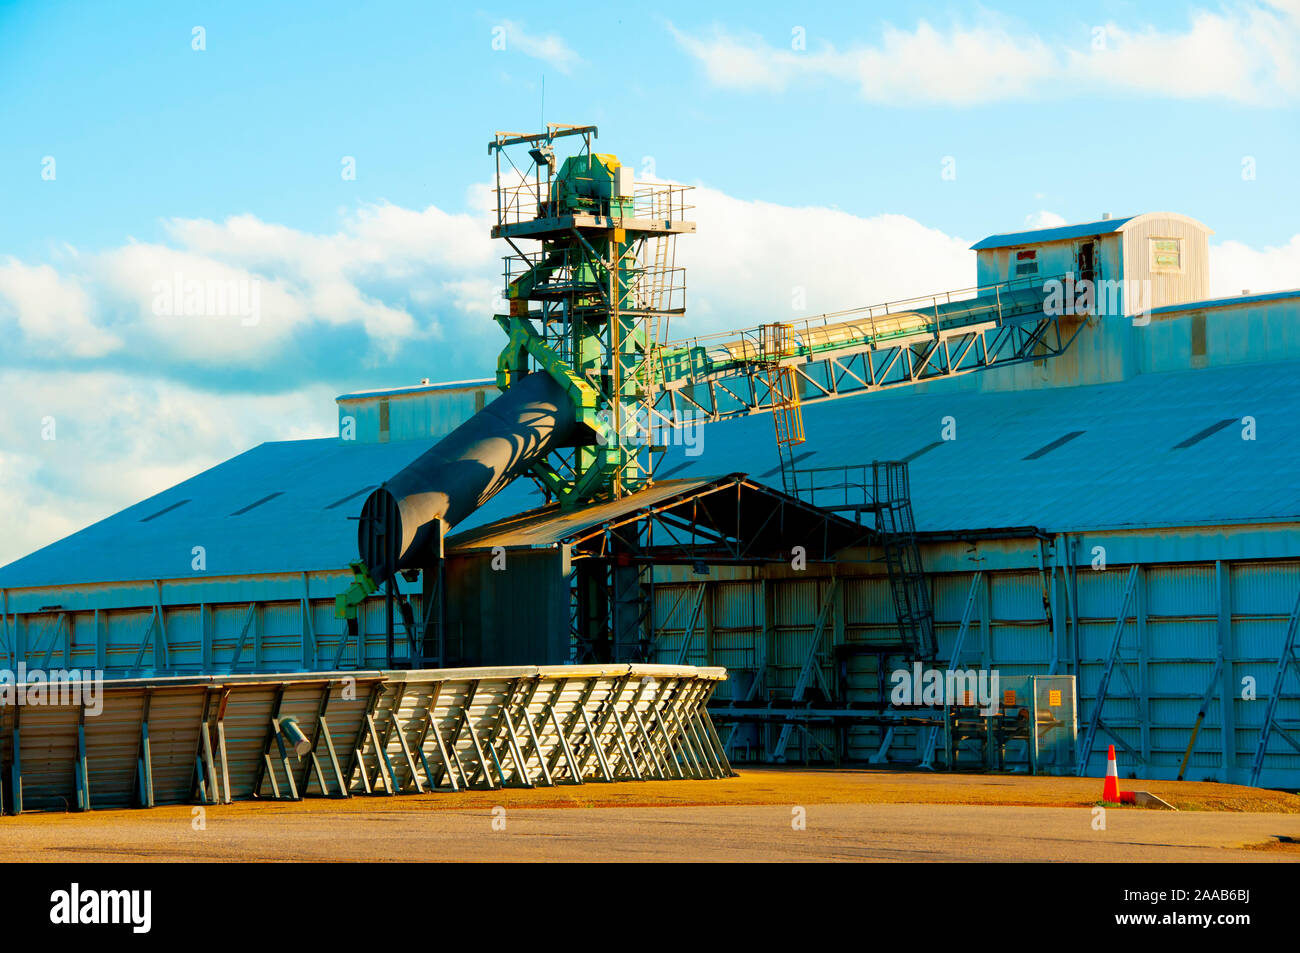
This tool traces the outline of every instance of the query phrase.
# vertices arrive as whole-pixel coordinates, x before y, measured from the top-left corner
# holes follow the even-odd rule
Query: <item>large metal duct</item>
[[[402,569],[425,566],[437,554],[440,532],[453,527],[524,472],[534,461],[574,440],[576,429],[575,408],[562,387],[547,373],[533,373],[526,376],[368,496],[361,513],[358,535],[359,553],[375,582],[381,584]]]

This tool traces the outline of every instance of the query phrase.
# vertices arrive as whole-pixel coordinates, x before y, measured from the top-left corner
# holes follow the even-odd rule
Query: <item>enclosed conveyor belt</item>
[[[547,373],[531,373],[525,377],[368,496],[362,510],[358,534],[359,553],[376,584],[381,584],[402,569],[423,567],[437,551],[438,534],[460,522],[553,449],[572,444],[581,428],[576,422],[575,408],[563,388]]]

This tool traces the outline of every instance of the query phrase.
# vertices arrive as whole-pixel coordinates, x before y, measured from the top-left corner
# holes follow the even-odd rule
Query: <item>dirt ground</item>
[[[1108,834],[1092,830],[1092,807],[1100,801],[1101,779],[955,775],[871,769],[819,770],[741,766],[739,777],[718,781],[654,781],[508,790],[276,802],[239,802],[205,808],[203,829],[197,829],[192,805],[78,813],[32,813],[0,819],[0,861],[227,860],[579,860],[583,859],[698,860],[1241,860],[1257,862],[1300,860],[1300,795],[1203,782],[1124,782],[1123,787],[1150,791],[1178,808],[1178,812],[1108,807]],[[806,814],[808,837],[790,837],[792,812]]]
[[[737,777],[718,781],[635,781],[496,790],[480,790],[417,795],[354,797],[348,800],[309,798],[292,806],[292,811],[372,811],[380,802],[389,811],[469,810],[502,806],[513,809],[831,804],[931,804],[1072,807],[1100,804],[1102,780],[1093,778],[955,774],[881,769],[813,769],[741,765]],[[1251,787],[1204,782],[1120,780],[1122,789],[1148,790],[1181,811],[1300,813],[1300,795]],[[227,814],[265,811],[269,802],[241,801],[213,808]],[[58,814],[32,813],[2,821],[35,824]],[[121,811],[94,811],[85,818],[108,818]],[[160,807],[153,810],[180,810],[188,814],[189,807]]]

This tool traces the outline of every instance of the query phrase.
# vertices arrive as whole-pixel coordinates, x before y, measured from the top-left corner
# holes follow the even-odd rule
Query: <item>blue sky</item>
[[[4,201],[0,248],[38,257],[54,242],[89,248],[160,237],[160,220],[171,216],[220,218],[240,211],[307,230],[331,229],[340,208],[383,199],[407,207],[457,207],[466,184],[483,178],[489,168],[483,145],[495,128],[533,128],[541,116],[543,74],[548,120],[599,123],[603,146],[629,156],[655,155],[659,174],[708,184],[739,197],[796,205],[830,205],[861,215],[896,212],[969,238],[1014,226],[1044,202],[1069,220],[1150,208],[1176,208],[1213,224],[1220,235],[1259,243],[1281,243],[1300,201],[1291,178],[1300,135],[1292,100],[1247,104],[1228,98],[1153,95],[1091,82],[1057,84],[1028,80],[1017,96],[974,104],[869,102],[852,83],[810,79],[777,91],[721,88],[673,34],[726,35],[788,49],[795,25],[805,28],[807,51],[879,47],[884,26],[911,32],[921,21],[942,32],[985,25],[1065,51],[1087,53],[1097,26],[1186,34],[1198,13],[1230,17],[1251,6],[1103,3],[1068,11],[1059,5],[1011,4],[982,8],[927,3],[846,5],[832,13],[772,4],[657,4],[643,13],[628,3],[594,15],[562,5],[504,4],[485,9],[455,4],[320,2],[308,8],[270,3],[9,3],[0,8],[0,79],[6,119],[0,170]],[[492,29],[509,20],[535,36],[554,36],[575,54],[570,62],[492,48]],[[32,171],[47,153],[59,158],[59,189],[41,189]],[[957,157],[960,173],[952,187],[940,188],[935,169],[944,154]],[[1239,178],[1241,156],[1256,155],[1261,174],[1247,187]],[[342,154],[358,156],[358,180],[343,183],[337,169]],[[190,50],[191,26],[205,26],[207,50]],[[1167,83],[1176,89],[1198,65],[1185,61]],[[941,74],[952,65],[938,62],[922,66]]]
[[[545,120],[599,124],[599,146],[658,176],[697,185],[700,234],[683,242],[693,293],[685,328],[723,329],[789,313],[790,288],[805,287],[810,312],[971,284],[975,269],[966,245],[993,231],[1157,210],[1181,211],[1215,228],[1216,289],[1300,285],[1300,121],[1300,0],[1199,5],[1103,2],[1082,8],[1027,3],[802,5],[749,3],[636,5],[343,3],[0,3],[0,381],[13,414],[0,427],[0,516],[28,513],[22,533],[0,546],[0,563],[263,440],[331,432],[334,394],[366,387],[488,375],[501,338],[489,319],[498,272],[482,206],[492,167],[485,145],[495,129],[533,129]],[[156,320],[146,305],[156,280],[180,272],[261,280],[264,318],[256,328]],[[58,420],[59,440],[40,440],[40,420]],[[339,175],[343,156],[355,157],[356,180]]]

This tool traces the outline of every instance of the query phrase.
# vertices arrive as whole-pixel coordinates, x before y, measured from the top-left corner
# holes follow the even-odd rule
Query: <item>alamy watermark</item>
[[[673,446],[683,446],[686,457],[697,457],[703,453],[704,429],[708,419],[706,415],[688,411],[674,411],[664,414],[647,412],[644,407],[623,409],[620,417],[618,430],[623,434],[623,445],[664,447]],[[614,431],[613,411],[608,408],[597,413],[597,417],[606,427],[597,433],[597,442],[603,446],[609,444]]]
[[[919,660],[909,669],[896,669],[890,674],[891,687],[890,700],[895,707],[933,707],[978,705],[983,713],[994,714],[998,712],[1000,699],[998,671],[985,669],[926,669]]]
[[[54,707],[84,707],[88,716],[97,717],[103,710],[104,672],[100,670],[29,668],[25,662],[19,662],[16,669],[0,669],[0,706]]]
[[[148,889],[83,889],[79,883],[73,881],[67,890],[57,890],[51,893],[49,920],[53,925],[128,925],[135,934],[149,933],[151,928],[152,891]]]
[[[158,280],[153,285],[152,313],[161,317],[180,317],[239,318],[242,326],[249,327],[257,325],[261,317],[260,299],[261,283],[258,278],[220,279],[186,279],[179,271],[170,278]]]
[[[1063,278],[1048,279],[1042,284],[1046,297],[1043,304],[1043,312],[1050,316],[1092,315],[1101,316],[1132,316],[1134,325],[1143,326],[1150,323],[1150,313],[1154,299],[1152,282],[1148,279],[1076,279],[1073,273],[1067,273]]]

